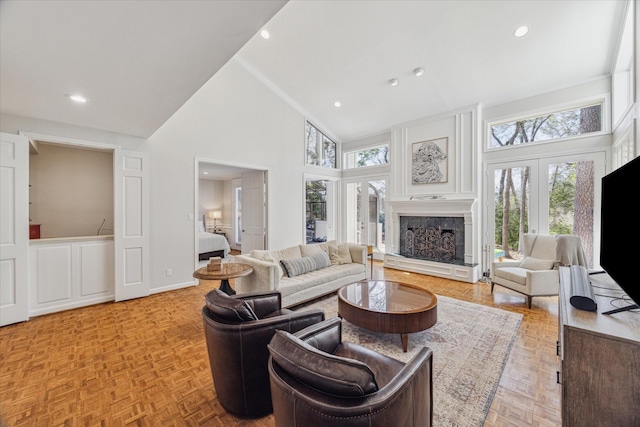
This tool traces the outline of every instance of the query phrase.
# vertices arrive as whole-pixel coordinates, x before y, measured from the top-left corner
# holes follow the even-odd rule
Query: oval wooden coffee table
[[[229,295],[233,295],[237,292],[229,285],[229,279],[239,277],[246,276],[252,273],[253,269],[250,265],[241,263],[223,263],[220,271],[209,271],[207,266],[200,268],[193,273],[193,277],[202,280],[220,280],[221,282],[219,289],[221,290]]]
[[[425,330],[433,326],[437,321],[437,297],[429,291],[419,287],[394,281],[374,280],[366,280],[343,286],[338,291],[338,316],[358,326],[375,332],[388,333],[398,333],[401,337],[403,351],[406,352],[408,347],[408,334]]]

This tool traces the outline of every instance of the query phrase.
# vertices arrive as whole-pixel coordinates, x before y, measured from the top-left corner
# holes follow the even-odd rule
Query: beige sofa
[[[343,285],[366,279],[366,246],[354,244],[338,244],[334,241],[315,244],[294,246],[280,250],[254,250],[247,254],[235,256],[232,262],[243,263],[252,266],[254,270],[250,275],[234,279],[234,286],[238,294],[260,291],[277,290],[282,294],[282,307],[289,307],[334,292]]]

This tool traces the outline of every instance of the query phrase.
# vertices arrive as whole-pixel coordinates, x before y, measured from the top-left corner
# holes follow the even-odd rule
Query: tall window
[[[334,142],[315,127],[306,121],[305,132],[306,156],[306,164],[336,169],[337,168],[336,159],[336,143]]]
[[[389,163],[389,145],[384,145],[350,152],[344,154],[344,169],[360,168],[363,167],[381,165],[385,165]]]
[[[490,148],[498,148],[544,141],[556,140],[594,132],[602,131],[602,104],[598,104],[565,110],[519,120],[500,123],[490,125]]]
[[[326,204],[327,194],[327,180],[308,180],[306,183],[306,243],[322,242],[327,240],[327,208]]]

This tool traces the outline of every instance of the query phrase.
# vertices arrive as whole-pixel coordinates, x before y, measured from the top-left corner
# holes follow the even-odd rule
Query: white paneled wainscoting
[[[447,278],[460,281],[474,283],[481,279],[481,251],[477,207],[476,199],[454,199],[434,198],[432,199],[397,201],[388,202],[388,244],[384,259],[384,266],[391,268]],[[408,235],[414,231],[401,230],[402,217],[411,217],[440,218],[444,220],[462,218],[461,225],[454,230],[446,230],[450,234],[455,234],[456,242],[452,242],[445,251],[439,243],[434,244],[435,252],[450,252],[449,256],[442,258],[432,258],[419,254]]]
[[[89,236],[85,237],[59,238],[31,240],[29,250],[29,316],[35,316],[114,300],[115,285],[114,274],[114,245],[113,236]]]

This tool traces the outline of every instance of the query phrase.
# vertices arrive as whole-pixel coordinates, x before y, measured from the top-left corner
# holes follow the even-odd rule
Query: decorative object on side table
[[[216,271],[221,271],[222,263],[222,259],[219,257],[211,257],[209,262],[207,265],[207,271],[211,272]]]

